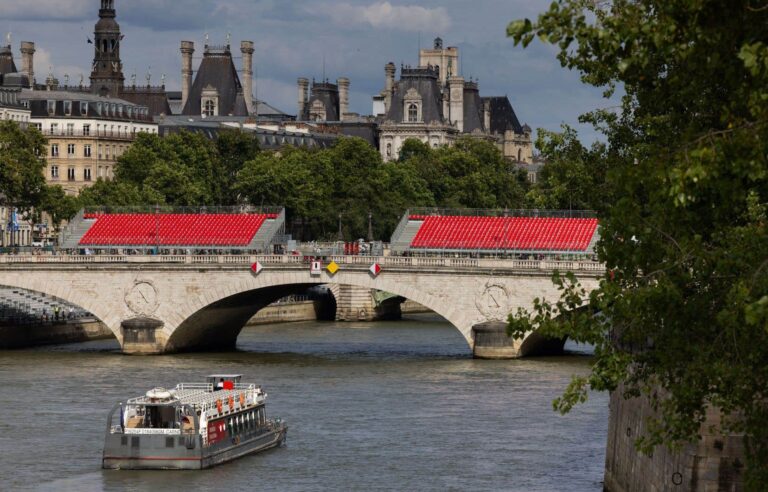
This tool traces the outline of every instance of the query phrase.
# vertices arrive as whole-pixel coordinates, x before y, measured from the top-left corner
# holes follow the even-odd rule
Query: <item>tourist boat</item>
[[[205,469],[250,454],[278,446],[286,440],[287,425],[279,419],[267,419],[265,405],[267,395],[259,385],[240,383],[241,375],[220,374],[208,376],[205,383],[181,383],[172,389],[156,388],[139,397],[115,404],[108,416],[102,466],[107,469]]]

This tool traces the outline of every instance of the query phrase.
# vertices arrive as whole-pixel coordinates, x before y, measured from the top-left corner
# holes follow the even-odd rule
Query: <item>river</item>
[[[506,361],[473,360],[461,335],[442,319],[429,315],[411,315],[401,322],[355,323],[298,323],[250,327],[241,332],[236,352],[140,357],[120,355],[114,340],[13,351],[0,351],[0,490],[100,491],[157,490],[233,491],[246,490],[294,491],[335,490],[460,491],[469,490],[540,491],[601,491],[608,417],[608,395],[596,393],[566,417],[552,412],[551,403],[574,375],[588,371],[589,357],[582,355]],[[153,387],[200,380],[205,374],[216,373],[242,373],[245,381],[261,383],[268,393],[268,415],[282,417],[289,425],[287,445],[202,472],[102,471],[100,461],[107,413],[115,401],[138,395]]]

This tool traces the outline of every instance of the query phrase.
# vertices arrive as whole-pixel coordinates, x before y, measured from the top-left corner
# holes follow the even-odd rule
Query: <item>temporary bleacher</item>
[[[200,212],[194,213],[160,212],[152,213],[143,212],[135,213],[127,212],[109,213],[96,211],[83,213],[79,222],[70,227],[72,239],[69,239],[70,247],[85,248],[189,248],[264,249],[270,244],[271,238],[282,229],[284,221],[284,211],[277,213],[219,213]],[[74,238],[79,238],[75,243]]]
[[[456,251],[498,253],[575,253],[590,254],[598,232],[598,220],[583,212],[572,214],[565,212],[537,212],[525,211],[518,215],[504,215],[500,210],[496,216],[485,210],[482,215],[462,214],[408,214],[406,224],[399,228],[400,234],[391,240],[396,252],[435,252]]]

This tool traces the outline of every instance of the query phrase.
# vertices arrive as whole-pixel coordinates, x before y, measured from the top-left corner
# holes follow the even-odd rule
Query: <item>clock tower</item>
[[[99,11],[99,21],[95,24],[94,41],[95,54],[90,78],[91,84],[91,92],[103,96],[118,97],[124,85],[124,78],[120,56],[120,49],[121,37],[119,24],[115,20],[116,14],[114,4],[116,0],[101,0],[101,7]]]

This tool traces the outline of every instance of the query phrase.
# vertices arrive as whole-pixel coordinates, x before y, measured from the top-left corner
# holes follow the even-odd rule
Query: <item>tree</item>
[[[39,131],[33,127],[22,129],[15,121],[1,121],[0,126],[0,200],[4,200],[6,204],[24,210],[28,210],[37,205],[45,190],[45,183],[44,172],[46,168],[46,163],[45,159],[46,151],[45,139]]]
[[[238,129],[220,131],[216,140],[216,147],[219,159],[224,172],[222,186],[223,194],[218,202],[220,205],[235,205],[237,202],[237,195],[228,191],[234,188],[238,173],[243,169],[245,163],[254,159],[259,155],[259,146],[258,141],[253,134],[242,131]]]
[[[768,10],[749,1],[684,0],[673,2],[650,0],[616,0],[612,2],[556,1],[534,22],[526,19],[510,23],[507,33],[524,46],[537,38],[557,46],[562,66],[581,71],[582,81],[605,88],[606,96],[623,89],[619,110],[597,110],[583,117],[605,133],[607,144],[601,159],[608,170],[605,181],[613,202],[601,209],[601,239],[597,251],[610,272],[585,302],[573,277],[559,277],[565,293],[557,303],[540,303],[533,312],[518,312],[510,317],[510,332],[517,337],[537,327],[546,335],[565,336],[595,345],[595,361],[588,378],[575,378],[555,407],[563,412],[586,397],[587,388],[611,391],[623,386],[625,396],[645,394],[660,413],[640,444],[646,452],[658,445],[696,439],[707,405],[720,407],[727,428],[746,432],[749,484],[756,489],[768,482],[768,264],[768,48],[765,41]]]
[[[71,219],[78,211],[81,207],[78,198],[65,193],[64,189],[59,185],[45,186],[37,207],[38,211],[46,212],[51,217],[53,230],[57,231],[62,221]],[[39,220],[39,213],[36,219]]]
[[[596,141],[589,149],[582,145],[573,129],[563,124],[563,131],[558,133],[538,128],[536,146],[545,162],[539,173],[537,184],[531,187],[526,197],[529,205],[533,208],[579,210],[590,210],[603,209],[608,201],[605,182],[606,162],[602,155],[605,145]]]

